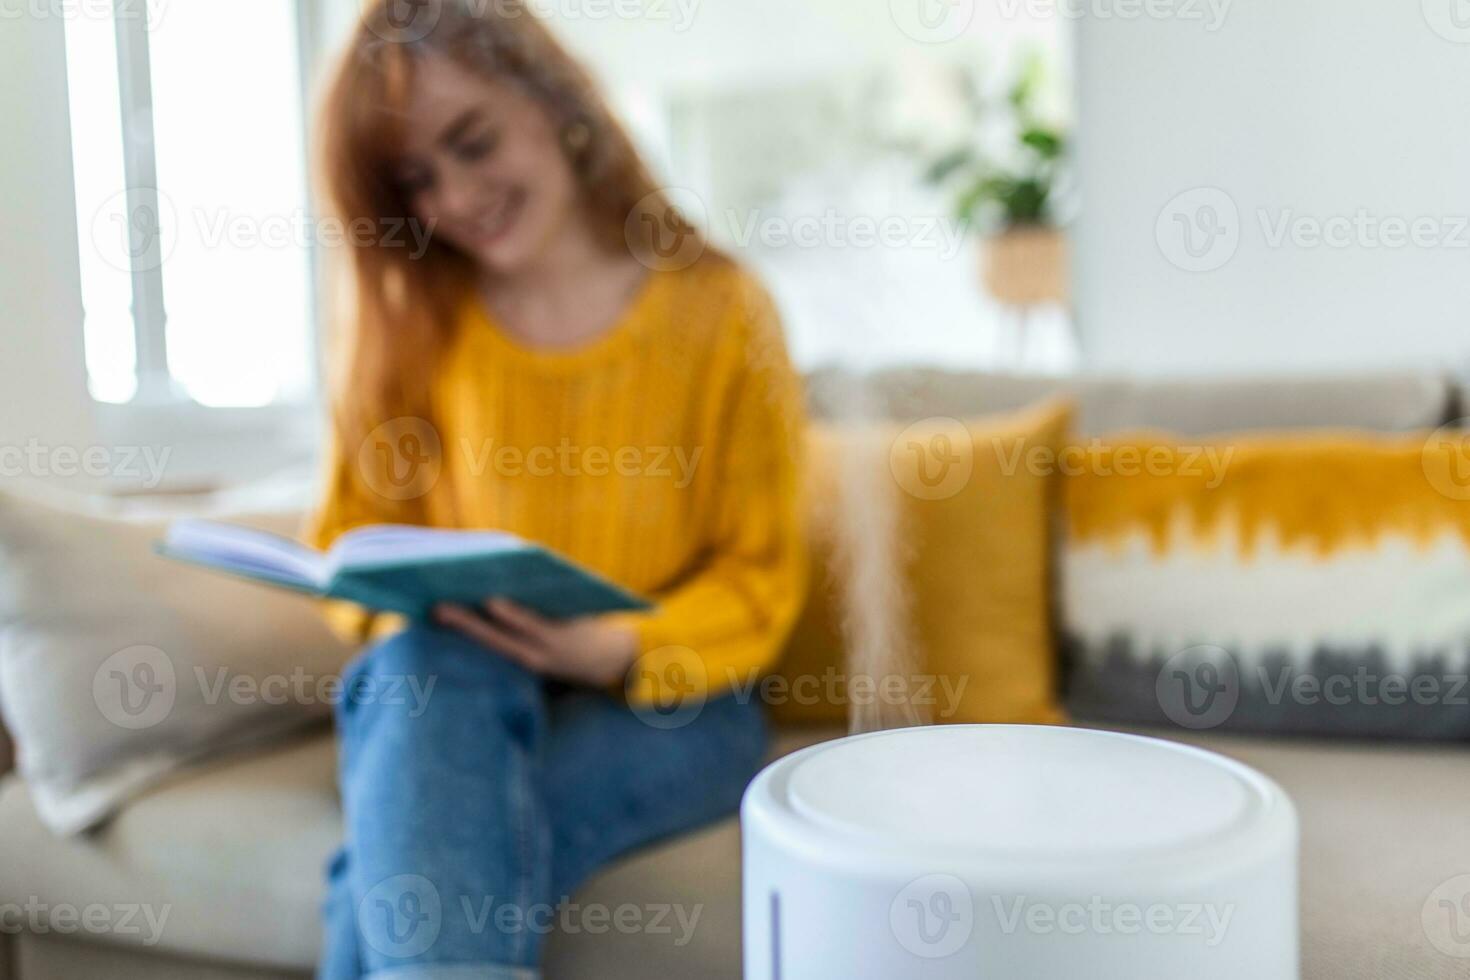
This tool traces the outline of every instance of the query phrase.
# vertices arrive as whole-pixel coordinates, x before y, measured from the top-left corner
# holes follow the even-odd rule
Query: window
[[[295,0],[256,0],[245,6],[202,0],[114,0],[76,6],[66,25],[68,67],[89,388],[99,402],[146,406],[256,407],[301,401],[312,392],[314,304],[304,125],[303,32]]]

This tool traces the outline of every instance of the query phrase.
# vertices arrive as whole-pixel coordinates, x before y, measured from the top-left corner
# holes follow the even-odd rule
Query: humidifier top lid
[[[1206,843],[1260,817],[1275,787],[1251,770],[1212,753],[1161,740],[1077,729],[1030,726],[959,725],[904,729],[848,738],[812,747],[792,759],[785,783],[786,804],[795,816],[824,831],[882,841],[909,840],[982,853],[1000,846],[1012,857],[1032,853],[1114,856],[1146,852],[1154,855]]]

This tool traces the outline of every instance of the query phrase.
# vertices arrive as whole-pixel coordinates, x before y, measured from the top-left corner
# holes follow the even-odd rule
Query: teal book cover
[[[157,548],[160,555],[248,579],[325,598],[346,600],[374,609],[426,620],[436,603],[474,606],[492,597],[510,600],[548,617],[558,619],[609,612],[647,610],[649,602],[549,549],[500,532],[465,531],[385,525],[356,529],[345,534],[325,553],[277,535],[213,521],[191,520],[175,522]]]

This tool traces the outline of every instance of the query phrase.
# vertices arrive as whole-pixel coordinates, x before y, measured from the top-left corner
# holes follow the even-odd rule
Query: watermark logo
[[[332,216],[314,216],[302,208],[276,213],[245,213],[226,208],[193,207],[181,213],[166,193],[149,189],[146,193],[124,190],[111,195],[94,213],[91,225],[92,244],[100,258],[109,266],[124,272],[149,271],[165,265],[184,236],[206,250],[303,249],[377,248],[403,251],[411,262],[423,259],[432,245],[436,221],[422,221],[413,216],[343,218]]]
[[[694,25],[702,0],[456,0],[459,10],[472,19],[513,21],[523,17],[533,17],[558,23],[573,21],[637,20],[671,25],[674,33],[684,33]],[[382,40],[392,43],[413,43],[429,36],[443,19],[443,0],[390,0],[380,17],[369,21],[371,28]],[[373,0],[364,0],[376,8]]]
[[[1235,912],[1235,904],[1218,905],[1213,903],[1154,903],[1143,905],[1130,901],[1118,901],[1098,895],[1082,900],[1059,903],[1034,901],[1023,895],[1006,899],[997,894],[990,899],[1001,933],[1012,936],[1019,931],[1042,936],[1130,936],[1143,934],[1198,938],[1206,948],[1214,948],[1224,941]]]
[[[156,30],[163,19],[171,0],[0,0],[0,21],[26,18],[34,20],[51,19],[109,21],[145,21],[148,31]]]
[[[685,947],[692,941],[704,908],[703,903],[690,906],[679,903],[623,903],[614,907],[599,903],[576,903],[564,895],[556,904],[536,903],[525,906],[490,895],[477,898],[464,894],[460,898],[461,912],[472,935],[481,935],[491,928],[500,933],[510,935],[526,933],[544,936],[556,931],[566,935],[586,934],[603,935],[613,931],[623,935],[671,936],[673,947]]]
[[[704,253],[706,246],[699,228],[708,225],[707,209],[702,199],[692,190],[674,187],[661,189],[642,198],[630,212],[625,222],[625,241],[634,258],[649,269],[660,272],[678,271],[692,266]]]
[[[1182,192],[1167,203],[1158,216],[1155,229],[1156,241],[1161,252],[1170,263],[1183,270],[1191,272],[1209,272],[1221,268],[1231,260],[1238,250],[1241,238],[1241,226],[1238,208],[1230,196],[1218,188],[1204,187]]]
[[[971,678],[969,674],[847,674],[830,665],[820,675],[808,673],[786,675],[749,670],[743,674],[731,666],[724,669],[730,696],[742,704],[757,700],[768,706],[877,706],[931,708],[938,719],[949,719],[959,710]]]
[[[974,929],[975,919],[973,899],[968,887],[963,880],[951,874],[931,874],[914,880],[898,893],[890,905],[889,917],[891,930],[901,946],[913,955],[926,959],[936,959],[951,956],[967,943]]]
[[[1214,728],[1228,720],[1234,712],[1241,696],[1240,672],[1234,657],[1220,646],[1199,645],[1178,652],[1166,660],[1156,677],[1156,698],[1163,712],[1170,720],[1184,728],[1199,730]]]
[[[539,17],[558,23],[573,21],[638,20],[672,25],[673,33],[684,33],[692,27],[701,5],[701,0],[468,0],[472,8],[493,8],[495,15],[508,18],[520,16],[527,10]]]
[[[1452,958],[1470,959],[1470,874],[1462,874],[1445,881],[1433,890],[1421,908],[1421,922],[1425,935],[1438,951]]]
[[[232,212],[228,209],[195,208],[191,213],[192,233],[201,246],[212,250],[227,246],[237,250],[258,249],[303,249],[314,246],[325,249],[350,247],[360,249],[373,248],[403,250],[411,262],[419,260],[428,254],[437,220],[423,221],[411,216],[373,218],[364,216],[350,219],[330,216],[316,217],[304,209],[265,215]]]
[[[1234,0],[998,0],[1001,17],[1014,20],[1023,11],[1028,19],[1038,21],[1050,19],[1079,20],[1084,18],[1101,21],[1167,20],[1201,24],[1205,32],[1213,33],[1223,27]]]
[[[226,703],[242,706],[358,706],[370,704],[403,709],[407,718],[416,719],[426,714],[439,675],[356,673],[347,678],[337,674],[311,674],[301,667],[294,668],[289,674],[277,673],[260,676],[235,673],[225,666],[209,670],[202,666],[194,666],[193,674],[202,703],[211,706]]]
[[[425,419],[405,416],[388,421],[373,429],[360,445],[357,458],[358,466],[365,483],[373,492],[388,500],[402,501],[420,498],[430,492],[437,483],[442,472],[442,444],[436,428]]]
[[[1426,479],[1437,492],[1450,499],[1458,501],[1470,501],[1470,428],[1470,418],[1463,418],[1435,431],[1426,442],[1421,455],[1422,466]]]
[[[912,40],[928,44],[941,44],[956,40],[967,31],[975,19],[977,8],[976,0],[889,0],[890,12],[895,25]]]
[[[489,471],[502,478],[603,477],[644,478],[670,481],[676,490],[687,489],[694,481],[705,448],[679,445],[580,446],[564,436],[556,447],[548,444],[532,445],[498,444],[494,438],[483,439],[477,447],[467,436],[459,440],[459,449],[471,477],[481,478]]]
[[[1421,0],[1422,9],[1425,20],[1434,32],[1447,40],[1462,44],[1470,44],[1470,0]]]
[[[1259,208],[1256,214],[1268,248],[1279,249],[1288,245],[1300,249],[1327,248],[1331,249],[1394,250],[1409,248],[1424,249],[1470,249],[1470,217],[1463,215],[1379,215],[1363,207],[1348,213],[1325,216],[1302,214],[1290,208],[1276,209]]]
[[[901,431],[891,444],[889,458],[890,472],[904,491],[917,498],[930,501],[950,498],[957,494],[968,484],[974,470],[974,449],[969,430],[960,420],[947,417],[934,417],[917,422]]]
[[[719,216],[731,241],[742,250],[756,244],[765,249],[817,249],[919,251],[935,252],[943,261],[951,261],[960,254],[966,240],[968,224],[939,215],[867,214],[843,212],[835,208],[828,208],[820,213],[802,214],[763,214],[758,208],[744,211],[729,209]]]
[[[96,252],[110,267],[126,273],[157,270],[166,262],[178,240],[179,220],[177,210],[168,194],[153,188],[119,190],[101,204],[94,213],[91,223],[91,237]]]
[[[664,646],[649,651],[638,658],[626,674],[625,685],[631,710],[646,724],[656,729],[671,730],[687,726],[698,717],[706,704],[709,685],[708,669],[703,658],[693,649],[682,646]],[[640,695],[650,692],[652,696],[646,699]]]
[[[443,0],[389,0],[382,8],[382,17],[368,15],[366,22],[370,30],[384,41],[391,43],[414,43],[428,37],[438,24],[443,12]],[[374,0],[364,0],[364,6],[368,11],[376,10],[380,5]]]
[[[1218,646],[1202,645],[1179,652],[1167,660],[1156,677],[1156,698],[1167,718],[1190,730],[1218,727],[1232,716],[1248,686],[1254,702],[1275,708],[1285,705],[1307,708],[1393,708],[1404,706],[1465,708],[1470,705],[1470,676],[1463,673],[1381,673],[1362,663],[1348,671],[1312,672],[1294,664],[1258,664],[1246,670],[1231,654]]]
[[[360,933],[371,948],[384,956],[399,959],[419,956],[431,948],[438,939],[443,923],[442,903],[438,890],[431,881],[421,875],[405,874],[386,879],[370,889],[359,904],[358,915]]]
[[[155,906],[146,904],[126,903],[111,904],[95,903],[79,906],[69,903],[46,903],[32,895],[25,903],[0,903],[0,934],[60,935],[125,936],[137,937],[143,946],[152,947],[159,943],[172,910],[172,905]]]
[[[0,444],[0,477],[28,477],[37,479],[87,477],[95,479],[112,479],[137,483],[145,489],[155,489],[163,482],[172,452],[172,447],[91,445],[83,447],[47,444],[32,436],[23,446]]]
[[[924,251],[935,253],[944,261],[951,261],[963,252],[969,229],[968,223],[939,214],[866,213],[829,207],[804,213],[790,213],[752,208],[729,208],[713,213],[695,192],[682,188],[667,188],[642,198],[629,214],[624,229],[628,249],[644,266],[659,271],[676,271],[693,265],[708,247],[702,229],[712,230],[713,237],[739,249],[785,250],[790,249]]]
[[[1304,672],[1292,665],[1285,665],[1273,673],[1263,665],[1255,670],[1255,684],[1269,705],[1278,706],[1284,703],[1307,707],[1321,705],[1333,707],[1360,706],[1366,707],[1414,705],[1423,706],[1470,707],[1467,689],[1470,685],[1470,674],[1432,674],[1376,673],[1363,664],[1349,673],[1340,672],[1321,674]]]
[[[1166,445],[1140,446],[1110,443],[1095,437],[1059,448],[1043,444],[1028,445],[1027,437],[997,437],[991,438],[991,446],[1003,475],[1010,477],[1022,471],[1035,476],[1048,477],[1057,474],[1070,477],[1090,476],[1131,478],[1180,476],[1200,480],[1204,490],[1217,489],[1224,481],[1237,447]]]
[[[102,715],[109,721],[122,728],[136,730],[151,728],[166,719],[172,711],[177,695],[177,676],[172,660],[159,648],[146,645],[136,645],[117,651],[104,660],[94,674],[92,688],[94,701]]]

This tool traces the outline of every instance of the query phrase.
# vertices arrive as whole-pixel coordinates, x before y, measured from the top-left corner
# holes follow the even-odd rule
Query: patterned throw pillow
[[[1444,429],[1430,436],[1286,435],[1191,445],[1164,437],[1133,436],[1076,447],[1064,490],[1067,531],[1061,564],[1061,606],[1069,708],[1086,720],[1277,732],[1448,739],[1470,737],[1470,444],[1460,430]]]

